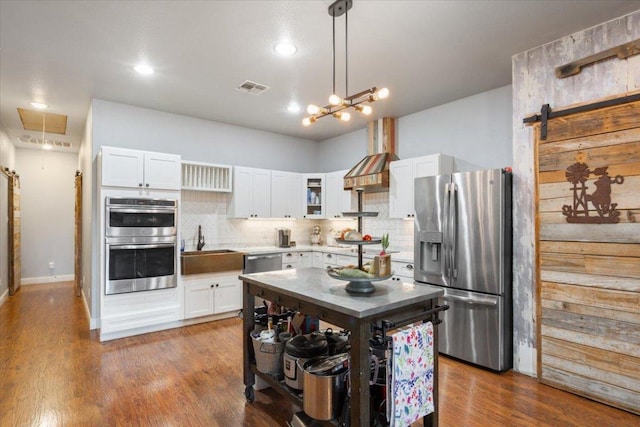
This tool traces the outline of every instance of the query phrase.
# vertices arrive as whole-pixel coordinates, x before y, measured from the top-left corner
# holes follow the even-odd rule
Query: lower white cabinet
[[[313,265],[313,256],[312,252],[298,252],[298,257],[297,268],[301,268],[312,267]]]
[[[282,253],[282,269],[293,269],[297,268],[298,258],[298,253],[296,252],[284,252],[286,253]]]
[[[242,308],[242,283],[238,278],[242,271],[230,271],[222,273],[201,274],[182,276],[182,281],[184,288],[184,318],[186,319],[238,310]]]
[[[414,264],[411,262],[391,261],[393,275],[392,280],[413,282],[414,278]]]
[[[312,267],[317,268],[323,268],[323,256],[324,254],[320,252],[313,252],[312,255]]]

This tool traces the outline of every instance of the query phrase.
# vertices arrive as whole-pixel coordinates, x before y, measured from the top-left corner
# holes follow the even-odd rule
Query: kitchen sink
[[[244,253],[226,249],[215,249],[217,250],[195,251],[182,252],[181,257],[181,274],[184,275],[220,272],[242,270]]]

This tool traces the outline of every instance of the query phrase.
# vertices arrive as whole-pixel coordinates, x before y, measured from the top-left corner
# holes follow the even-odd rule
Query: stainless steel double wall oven
[[[106,282],[105,295],[177,287],[176,267],[177,261],[177,201],[169,199],[155,199],[107,197],[105,201],[106,206],[105,225],[106,265]]]

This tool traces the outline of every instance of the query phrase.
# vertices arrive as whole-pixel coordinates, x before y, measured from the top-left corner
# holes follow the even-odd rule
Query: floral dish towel
[[[392,408],[390,426],[395,427],[404,427],[434,411],[433,389],[434,383],[434,366],[433,325],[430,321],[401,331],[392,335],[393,344],[391,393],[392,397]]]

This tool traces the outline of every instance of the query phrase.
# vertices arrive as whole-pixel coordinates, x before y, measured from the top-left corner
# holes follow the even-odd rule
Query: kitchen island
[[[370,404],[369,381],[370,377],[369,342],[372,332],[372,324],[380,324],[384,321],[397,327],[425,320],[437,321],[437,298],[443,294],[441,288],[404,282],[385,281],[375,282],[375,291],[368,294],[349,294],[345,289],[347,282],[331,278],[323,268],[303,268],[298,269],[249,274],[239,276],[243,283],[243,324],[244,338],[243,342],[245,394],[249,400],[253,400],[253,386],[256,374],[266,379],[271,386],[298,405],[302,406],[299,397],[291,393],[277,381],[257,371],[250,334],[254,329],[254,297],[258,296],[351,331],[351,358],[350,363],[351,377],[351,426],[370,426]],[[436,411],[423,419],[425,425],[437,426],[437,388],[438,358],[434,351],[434,390],[433,395]],[[437,327],[434,327],[434,348],[437,348]]]

